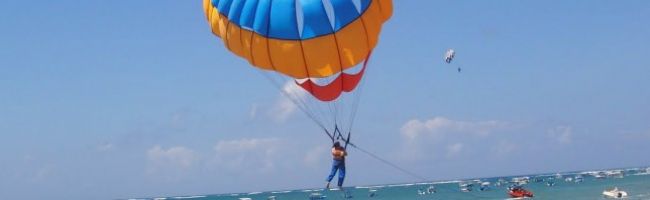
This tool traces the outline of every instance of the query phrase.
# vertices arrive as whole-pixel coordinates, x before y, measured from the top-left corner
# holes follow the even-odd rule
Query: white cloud
[[[509,123],[495,120],[471,122],[463,121],[456,121],[441,117],[435,117],[424,121],[414,119],[409,121],[402,126],[400,130],[401,134],[410,139],[414,139],[422,135],[428,135],[434,137],[439,137],[447,133],[454,132],[472,134],[483,136],[489,135],[491,132],[509,127]]]
[[[96,148],[96,150],[102,152],[106,152],[111,150],[114,149],[114,145],[111,143],[105,143],[98,145]]]
[[[464,145],[461,143],[454,143],[456,144],[449,145],[447,148],[447,157],[452,157],[456,156],[461,153],[464,148]]]
[[[573,131],[571,126],[558,126],[553,128],[552,128],[547,131],[548,135],[558,141],[559,143],[563,144],[567,144],[571,143],[572,139],[572,135]]]
[[[193,166],[199,159],[198,155],[192,150],[182,146],[171,147],[167,149],[165,149],[158,145],[148,149],[146,153],[150,166],[148,170],[149,173],[153,173],[157,172],[161,170],[184,170],[189,168]]]
[[[250,119],[255,119],[257,115],[258,105],[256,104],[252,104],[251,109],[249,115]]]
[[[306,166],[321,166],[323,160],[328,160],[323,158],[329,158],[328,150],[330,149],[326,146],[318,146],[311,149],[306,152],[303,161]]]
[[[518,147],[517,146],[517,145],[508,141],[504,140],[501,140],[497,145],[492,147],[492,151],[494,155],[501,157],[506,157],[510,155],[511,153],[516,151]]]
[[[275,138],[255,138],[253,139],[245,139],[220,141],[213,147],[216,154],[216,164],[227,169],[241,172],[245,172],[248,170],[269,171],[275,168],[277,164],[276,161],[282,161],[283,155],[290,153],[290,151],[282,151],[283,141]]]
[[[306,93],[303,89],[298,86],[293,81],[289,81],[283,85],[281,97],[278,100],[274,105],[272,109],[270,109],[269,116],[277,122],[283,122],[285,121],[299,109],[294,103],[293,101],[297,101],[304,100]]]

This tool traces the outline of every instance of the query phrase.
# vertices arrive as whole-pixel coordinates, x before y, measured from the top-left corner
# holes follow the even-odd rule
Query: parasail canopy
[[[354,117],[357,99],[352,103],[346,103],[341,98],[343,92],[353,93],[362,80],[371,52],[377,45],[382,25],[392,16],[392,0],[204,0],[202,5],[213,34],[221,38],[225,47],[234,54],[247,60],[251,65],[290,80],[310,95],[308,99],[302,99],[302,95],[288,95],[302,110],[323,127],[315,115],[329,111],[333,118],[335,131],[340,131],[339,121],[345,110]],[[353,108],[342,108],[345,104]]]

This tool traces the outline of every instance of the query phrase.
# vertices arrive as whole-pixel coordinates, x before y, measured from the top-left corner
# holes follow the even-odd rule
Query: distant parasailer
[[[448,49],[445,54],[445,57],[444,58],[446,63],[451,64],[451,63],[455,57],[456,53],[454,50],[455,49]],[[461,70],[460,66],[457,68],[458,72],[461,72]]]

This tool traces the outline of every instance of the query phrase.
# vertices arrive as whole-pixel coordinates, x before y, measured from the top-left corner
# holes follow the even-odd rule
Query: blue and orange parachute
[[[368,59],[372,51],[377,45],[382,25],[392,16],[392,0],[203,0],[204,10],[213,34],[221,38],[226,48],[236,55],[247,60],[251,65],[263,70],[273,71],[294,80],[296,84],[321,102],[337,102],[343,92],[353,92],[363,77]],[[349,69],[359,68],[355,74],[345,72]]]

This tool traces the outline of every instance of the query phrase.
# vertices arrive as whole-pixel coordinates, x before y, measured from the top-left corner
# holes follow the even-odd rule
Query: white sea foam
[[[403,187],[415,185],[414,183],[406,183],[404,184],[397,184],[387,185],[387,187]]]
[[[199,198],[203,198],[207,196],[201,196],[197,195],[195,196],[186,196],[172,197],[174,199],[190,199]]]
[[[287,190],[285,191],[276,191],[270,192],[273,194],[287,193],[292,192],[291,190]]]

